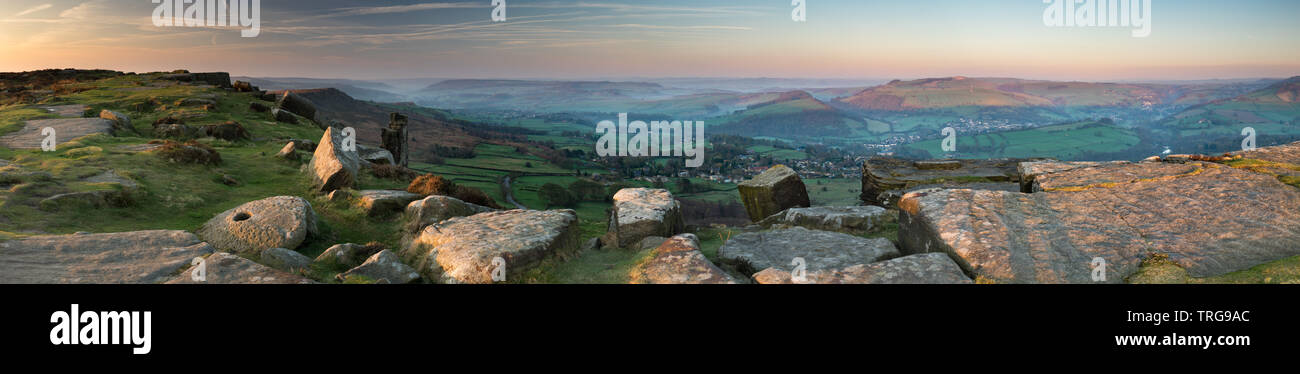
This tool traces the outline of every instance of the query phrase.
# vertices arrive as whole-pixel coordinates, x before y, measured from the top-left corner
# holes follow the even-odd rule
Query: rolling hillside
[[[1207,103],[1193,106],[1161,121],[1160,126],[1167,130],[1176,131],[1181,136],[1239,133],[1244,125],[1252,127],[1262,134],[1279,135],[1300,135],[1300,77],[1294,77],[1230,99],[1217,100]]]
[[[314,102],[318,110],[318,120],[340,120],[357,129],[357,135],[361,142],[371,144],[379,144],[381,129],[387,126],[389,115],[394,110],[373,103],[357,100],[336,88],[290,90]],[[414,160],[420,160],[429,154],[433,145],[439,145],[445,147],[472,149],[483,140],[466,132],[461,126],[419,114],[413,111],[400,111],[409,117],[408,131]]]
[[[897,111],[919,109],[936,109],[968,106],[987,107],[1047,107],[1070,106],[1114,106],[1135,107],[1161,104],[1164,96],[1162,90],[1148,85],[1103,83],[1037,81],[1003,78],[969,78],[959,77],[936,78],[907,81],[894,81],[882,86],[870,88],[851,96],[838,100],[854,107],[869,110]]]
[[[853,118],[817,99],[805,91],[792,91],[778,94],[765,94],[760,96],[771,100],[750,105],[745,109],[732,114],[712,119],[712,124],[709,128],[711,132],[754,137],[813,140],[824,137],[832,137],[841,140],[858,136],[869,136],[870,130],[866,120]]]

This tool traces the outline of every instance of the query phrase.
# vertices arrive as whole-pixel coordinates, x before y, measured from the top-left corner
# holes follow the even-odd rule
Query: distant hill
[[[375,104],[355,99],[339,89],[331,88],[318,89],[289,90],[312,101],[318,109],[318,118],[339,120],[357,129],[359,141],[368,144],[379,144],[382,128],[387,127],[391,110]],[[418,160],[433,153],[432,145],[455,148],[472,149],[479,143],[486,140],[472,135],[460,125],[419,114],[415,111],[398,111],[409,117],[408,128],[413,155],[413,159]]]
[[[1206,103],[1193,106],[1160,122],[1166,127],[1189,128],[1201,128],[1211,126],[1250,124],[1286,124],[1295,125],[1300,113],[1300,77],[1294,77],[1233,98],[1216,100]]]
[[[398,93],[399,89],[386,83],[340,79],[285,78],[267,78],[235,77],[231,79],[246,81],[263,89],[275,91],[282,90],[290,90],[313,89],[325,87],[332,87],[346,93],[351,97],[361,100],[393,103],[411,101],[411,97]]]
[[[959,77],[935,78],[907,81],[894,81],[882,86],[869,88],[839,101],[861,109],[895,111],[918,109],[936,109],[971,106],[976,107],[1051,107],[1074,106],[1114,106],[1133,107],[1157,105],[1164,101],[1164,92],[1150,85],[1103,83],[1037,81],[1006,78],[969,78]]]
[[[748,99],[767,99],[747,106],[744,110],[710,120],[713,124],[707,127],[711,132],[754,137],[769,137],[789,139],[802,139],[826,137],[846,138],[868,131],[868,125],[864,120],[853,118],[817,99],[805,91],[790,91],[790,92],[753,95]]]

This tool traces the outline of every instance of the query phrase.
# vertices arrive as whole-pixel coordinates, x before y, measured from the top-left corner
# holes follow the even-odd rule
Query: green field
[[[1082,122],[1069,124],[1055,125],[1031,129],[957,137],[955,158],[1029,158],[1040,157],[1070,160],[1087,151],[1098,152],[1116,152],[1128,149],[1140,143],[1140,139],[1134,131],[1094,122]],[[934,158],[941,158],[945,154],[941,147],[941,138],[905,145],[907,147],[927,152]]]

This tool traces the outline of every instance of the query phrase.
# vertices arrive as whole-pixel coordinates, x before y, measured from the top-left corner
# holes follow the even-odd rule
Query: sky
[[[1215,79],[1300,76],[1300,0],[1152,0],[1150,37],[1132,37],[1133,27],[1051,27],[1044,23],[1044,0],[805,0],[805,21],[793,21],[791,0],[534,1],[506,0],[506,21],[492,21],[493,0],[458,1],[382,0],[261,0],[260,35],[243,39],[238,27],[156,27],[152,16],[157,5],[148,0],[6,0],[0,3],[0,71],[22,71],[49,68],[99,68],[139,72],[173,70],[224,71],[246,76],[368,79],[427,78],[502,78],[585,79],[681,77],[744,77],[893,79],[956,76],[1102,81]]]

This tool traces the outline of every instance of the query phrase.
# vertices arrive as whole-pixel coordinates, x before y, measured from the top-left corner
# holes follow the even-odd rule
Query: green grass
[[[1128,283],[1147,284],[1300,284],[1300,256],[1286,258],[1256,266],[1251,268],[1213,277],[1195,278],[1188,275],[1186,270],[1162,256],[1156,256],[1145,261],[1139,271],[1127,279]]]
[[[826,179],[805,179],[804,182],[813,206],[855,206],[860,204],[861,180],[853,178],[844,178]]]

